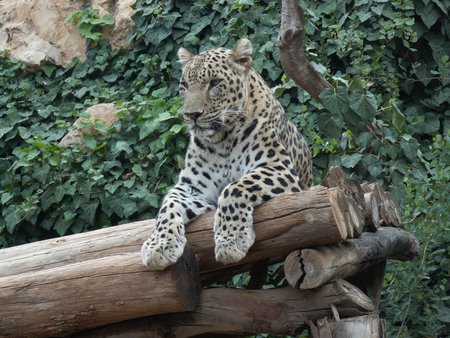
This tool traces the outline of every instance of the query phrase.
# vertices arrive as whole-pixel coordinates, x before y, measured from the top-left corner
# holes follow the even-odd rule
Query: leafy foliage
[[[450,132],[443,137],[439,135],[434,137],[427,160],[429,161],[427,167],[428,177],[424,179],[420,170],[415,167],[409,169],[405,184],[405,198],[402,204],[404,215],[405,229],[414,233],[421,241],[421,246],[418,258],[411,262],[403,262],[389,265],[386,275],[385,286],[385,291],[382,298],[382,316],[391,319],[389,323],[391,332],[399,337],[407,337],[414,336],[427,337],[450,336],[450,297],[448,291],[449,287],[450,267],[450,238],[449,234],[450,212],[448,205],[448,191],[450,191],[450,168],[448,158],[450,150]]]
[[[47,64],[34,73],[5,55],[0,61],[0,133],[0,246],[8,246],[102,227],[153,216],[162,197],[174,182],[181,166],[188,140],[179,113],[180,101],[176,98],[177,80],[180,72],[175,53],[181,45],[196,53],[217,46],[232,47],[240,37],[248,37],[254,45],[254,66],[268,82],[292,119],[301,129],[313,151],[316,183],[331,165],[341,165],[359,179],[383,183],[401,200],[408,229],[418,237],[422,245],[421,262],[394,265],[389,271],[382,311],[390,321],[390,331],[403,337],[440,336],[447,334],[448,278],[448,203],[445,199],[448,188],[448,135],[450,116],[450,24],[448,18],[449,1],[443,0],[387,0],[302,1],[307,20],[305,44],[313,64],[336,88],[322,92],[320,103],[299,89],[282,74],[276,45],[280,16],[279,3],[267,0],[171,1],[138,0],[135,5],[135,27],[129,38],[134,47],[130,50],[111,50],[100,32],[113,21],[86,7],[67,18],[79,24],[80,32],[93,41],[86,62],[73,61],[66,69]],[[99,136],[85,138],[86,150],[78,147],[62,148],[57,144],[74,121],[90,105],[115,101],[124,117],[110,129],[93,122]],[[245,275],[235,282],[245,285]]]
[[[71,12],[68,16],[65,21],[66,22],[72,21],[78,26],[80,35],[86,38],[95,41],[99,41],[103,34],[103,28],[114,24],[114,19],[108,14],[101,17],[100,18],[99,9],[86,8]]]

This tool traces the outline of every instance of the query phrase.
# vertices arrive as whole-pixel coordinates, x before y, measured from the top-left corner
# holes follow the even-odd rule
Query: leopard
[[[155,227],[147,241],[142,244],[141,255],[143,264],[153,269],[162,270],[177,262],[182,255],[186,244],[186,225],[198,216],[214,209],[214,248],[216,261],[225,264],[235,264],[244,258],[255,241],[255,232],[253,228],[253,212],[256,207],[277,195],[294,193],[309,189],[313,182],[311,153],[305,140],[294,123],[290,120],[272,90],[252,66],[253,58],[253,47],[248,39],[243,38],[231,49],[221,47],[207,50],[196,55],[182,47],[177,51],[178,60],[181,65],[181,75],[179,83],[179,94],[182,100],[182,117],[189,130],[190,138],[184,164],[177,181],[164,198],[155,221]]]

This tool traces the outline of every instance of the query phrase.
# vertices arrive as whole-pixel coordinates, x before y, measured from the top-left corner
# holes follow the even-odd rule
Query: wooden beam
[[[82,330],[134,318],[155,314],[193,310],[199,301],[200,285],[197,266],[194,252],[187,247],[183,256],[171,270],[149,272],[140,262],[140,255],[136,253],[111,256],[49,269],[0,278],[0,336],[35,337],[61,336]]]
[[[317,323],[317,327],[312,325],[311,329],[313,338],[386,338],[386,329],[384,320],[380,320],[379,315],[364,315],[366,316],[361,316],[339,320],[332,321],[327,318],[324,318]]]
[[[286,279],[291,286],[306,289],[314,288],[324,284],[336,278],[345,278],[353,275],[372,265],[388,259],[409,260],[416,256],[419,246],[417,239],[412,235],[405,231],[397,228],[389,227],[383,227],[374,233],[365,232],[358,238],[348,240],[340,244],[293,251],[286,259],[284,265]]]
[[[294,335],[302,330],[309,321],[331,315],[330,304],[335,304],[342,317],[359,316],[373,311],[373,304],[366,295],[346,281],[338,281],[323,286],[313,291],[287,288],[264,290],[250,290],[219,288],[202,290],[200,305],[192,312],[156,316],[128,321],[79,333],[73,336],[78,338],[91,337],[121,336],[132,337],[140,336],[153,337],[172,337],[183,338],[207,333],[234,334],[254,334],[263,332],[281,335]]]
[[[295,194],[276,197],[256,209],[254,216],[254,224],[256,235],[256,241],[245,259],[235,266],[224,266],[214,260],[213,222],[214,212],[210,212],[197,218],[187,226],[187,234],[188,242],[199,258],[201,274],[204,281],[218,278],[222,274],[226,276],[247,269],[249,263],[269,259],[283,260],[290,252],[296,249],[338,242],[348,237],[349,225],[341,215],[346,212],[340,210],[341,205],[348,206],[348,202],[343,192],[339,189],[328,189],[321,186],[313,189]],[[78,234],[0,250],[0,277],[16,275],[23,273],[43,270],[114,255],[139,252],[142,244],[154,228],[154,220],[149,220]]]

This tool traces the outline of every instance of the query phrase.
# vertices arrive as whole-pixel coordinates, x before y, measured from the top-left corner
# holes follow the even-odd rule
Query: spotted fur
[[[252,58],[252,45],[247,39],[241,39],[233,50],[222,48],[213,49],[194,56],[184,48],[179,49],[178,56],[183,68],[180,84],[180,94],[183,99],[183,117],[190,130],[191,137],[184,168],[180,174],[178,182],[165,197],[156,219],[156,229],[142,246],[142,258],[144,265],[161,270],[174,263],[182,255],[186,241],[185,234],[185,224],[200,214],[216,209],[214,224],[216,260],[226,264],[237,262],[243,258],[254,242],[253,211],[256,206],[276,195],[297,192],[312,186],[312,164],[310,151],[293,123],[289,121],[281,106],[261,77],[251,68]]]

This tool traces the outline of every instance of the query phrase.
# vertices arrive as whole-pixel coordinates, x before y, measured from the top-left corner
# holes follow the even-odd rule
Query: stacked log
[[[325,178],[323,184],[306,191],[274,198],[255,210],[254,221],[256,240],[246,258],[237,264],[224,266],[214,261],[213,211],[199,217],[187,226],[188,245],[182,259],[173,267],[165,271],[152,271],[140,264],[140,246],[154,228],[154,219],[0,250],[0,332],[5,336],[63,336],[78,332],[78,336],[94,337],[120,332],[140,330],[147,335],[158,337],[171,334],[180,337],[210,332],[231,333],[256,333],[293,334],[307,325],[336,312],[344,318],[369,314],[376,308],[377,300],[371,299],[358,288],[342,280],[368,267],[388,259],[410,260],[417,252],[418,244],[414,237],[401,229],[381,226],[390,221],[398,225],[400,221],[398,208],[379,185],[360,185],[354,180],[346,178],[342,171],[336,167]],[[242,271],[249,271],[256,262],[268,264],[284,260],[287,282],[294,288],[258,290],[201,289],[201,284],[206,285],[223,280]]]

